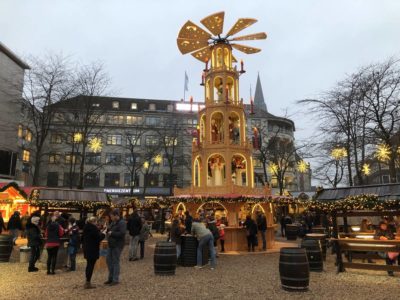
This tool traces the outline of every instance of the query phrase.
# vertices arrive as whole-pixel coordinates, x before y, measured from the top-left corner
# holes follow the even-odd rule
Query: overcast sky
[[[225,10],[225,33],[239,17],[253,17],[260,21],[240,33],[246,34],[264,31],[268,34],[267,40],[247,42],[253,46],[263,48],[261,53],[250,55],[235,53],[237,59],[243,59],[247,72],[240,80],[241,97],[248,103],[250,86],[254,89],[258,71],[261,77],[264,93],[269,111],[277,115],[284,115],[287,108],[297,127],[296,138],[303,139],[310,135],[312,123],[307,120],[306,112],[295,104],[296,100],[316,96],[362,65],[383,60],[393,55],[400,56],[400,0],[338,0],[334,1],[312,0],[288,0],[284,1],[268,0],[247,1],[229,0],[145,0],[141,1],[103,0],[0,0],[0,41],[22,57],[26,55],[40,55],[46,52],[60,52],[84,63],[95,60],[103,61],[113,81],[117,96],[177,100],[183,97],[184,71],[188,73],[190,81],[188,95],[193,95],[195,101],[202,101],[203,90],[200,83],[203,64],[189,55],[182,56],[176,47],[176,37],[182,25],[189,19],[198,25],[203,17],[221,10]]]

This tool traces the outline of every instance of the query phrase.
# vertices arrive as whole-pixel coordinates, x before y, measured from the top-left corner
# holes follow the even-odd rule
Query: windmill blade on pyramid
[[[212,34],[217,36],[221,34],[222,34],[224,21],[224,12],[220,12],[216,13],[206,17],[200,21]]]
[[[192,53],[191,55],[197,59],[203,62],[205,62],[210,61],[211,55],[211,50],[209,46],[207,46],[197,51]]]
[[[198,40],[194,39],[178,38],[177,41],[179,50],[183,53],[181,54],[186,54],[208,46],[208,40]]]
[[[267,34],[263,32],[258,33],[252,34],[236,37],[233,38],[232,41],[252,40],[258,40],[265,39],[267,38]]]
[[[226,36],[227,37],[231,36],[243,30],[248,27],[257,22],[257,20],[252,18],[241,18],[236,21],[236,22],[228,32]]]
[[[261,49],[248,46],[239,44],[230,44],[232,47],[238,50],[247,54],[251,54],[256,53],[261,51]]]

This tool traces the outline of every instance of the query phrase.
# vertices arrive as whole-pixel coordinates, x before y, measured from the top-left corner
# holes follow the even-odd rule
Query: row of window
[[[139,176],[137,175],[133,178],[130,173],[123,173],[123,184],[121,185],[121,173],[104,173],[104,187],[139,187]],[[155,173],[144,176],[144,182],[147,187],[158,187],[162,181],[163,186],[168,187],[172,179],[172,183],[176,183],[177,179],[177,175],[173,173],[172,177],[168,174],[156,174]],[[85,176],[84,181],[85,187],[100,187],[100,173],[90,173]],[[79,178],[79,173],[63,173],[63,181],[62,185],[67,187],[70,186],[77,186]],[[47,186],[51,187],[55,187],[59,186],[59,172],[48,172],[47,177]],[[162,176],[160,181],[160,175]]]
[[[141,146],[141,139],[139,136],[131,135],[133,136],[127,135],[124,136],[120,134],[111,134],[106,136],[106,145],[122,145],[123,138],[125,138],[126,146],[130,147],[131,146]],[[157,135],[148,135],[144,137],[146,146],[154,146],[159,145],[160,141],[160,137]],[[164,141],[165,145],[170,146],[175,146],[179,143],[177,137],[173,137],[165,136]],[[63,140],[62,138],[62,134],[54,133],[51,135],[50,142],[53,144],[61,144]],[[79,133],[75,133],[72,137],[68,138],[67,143],[73,141],[76,143],[82,142],[82,137]],[[93,137],[89,136],[90,141]]]
[[[115,109],[119,109],[120,107],[120,102],[118,101],[113,101],[112,104],[112,108]],[[156,111],[156,107],[157,108],[155,103],[150,103],[148,107],[148,110],[152,111]],[[174,109],[174,105],[172,104],[168,104],[167,106],[167,110],[168,112],[172,112]],[[130,109],[133,110],[137,110],[138,106],[137,107],[137,103],[133,102],[130,105]],[[100,104],[98,103],[94,103],[93,106],[96,107],[100,107]]]
[[[139,162],[141,157],[140,154],[133,155],[130,153],[123,154],[119,153],[106,153],[105,160],[105,164],[112,165],[121,165],[123,162],[123,157],[125,158],[124,165],[132,165],[135,161]],[[101,153],[87,152],[85,158],[85,165],[100,165],[102,162]],[[64,162],[67,164],[73,163],[71,164],[80,163],[80,153],[66,153],[64,157]],[[51,153],[48,160],[49,164],[57,164],[61,163],[61,153]],[[165,158],[163,158],[162,165],[165,167],[169,166],[168,160]],[[174,165],[178,165],[178,161],[175,161]],[[29,157],[29,150],[28,153],[28,159]]]

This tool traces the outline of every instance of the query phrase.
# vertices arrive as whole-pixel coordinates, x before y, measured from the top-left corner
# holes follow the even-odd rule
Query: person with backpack
[[[139,236],[140,252],[140,259],[144,259],[145,241],[149,238],[150,234],[151,236],[150,227],[144,217],[141,218],[142,225]]]

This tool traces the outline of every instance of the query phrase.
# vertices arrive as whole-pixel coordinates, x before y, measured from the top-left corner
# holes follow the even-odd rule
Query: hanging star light
[[[154,159],[154,161],[156,164],[160,164],[162,161],[162,157],[159,153]]]
[[[366,174],[366,176],[370,175],[371,171],[370,165],[366,163],[365,163],[362,168],[362,170],[365,176]]]
[[[100,138],[94,137],[89,142],[89,146],[90,150],[96,153],[99,152],[101,152],[102,148],[102,142]]]
[[[148,169],[149,167],[149,162],[147,161],[146,160],[143,164],[143,168]]]
[[[75,133],[73,137],[73,141],[76,143],[77,143],[81,142],[83,138],[82,134],[78,132],[79,133]]]
[[[375,155],[378,159],[378,160],[382,162],[387,161],[390,159],[391,152],[390,147],[386,144],[379,144]]]
[[[306,173],[308,168],[308,164],[303,160],[299,161],[297,164],[297,168],[300,173]]]
[[[331,156],[336,160],[338,160],[342,158],[347,156],[347,152],[345,148],[343,147],[341,148],[334,148],[331,152]]]
[[[271,163],[269,166],[270,173],[272,173],[276,174],[278,171],[278,165],[274,164],[276,163]]]

